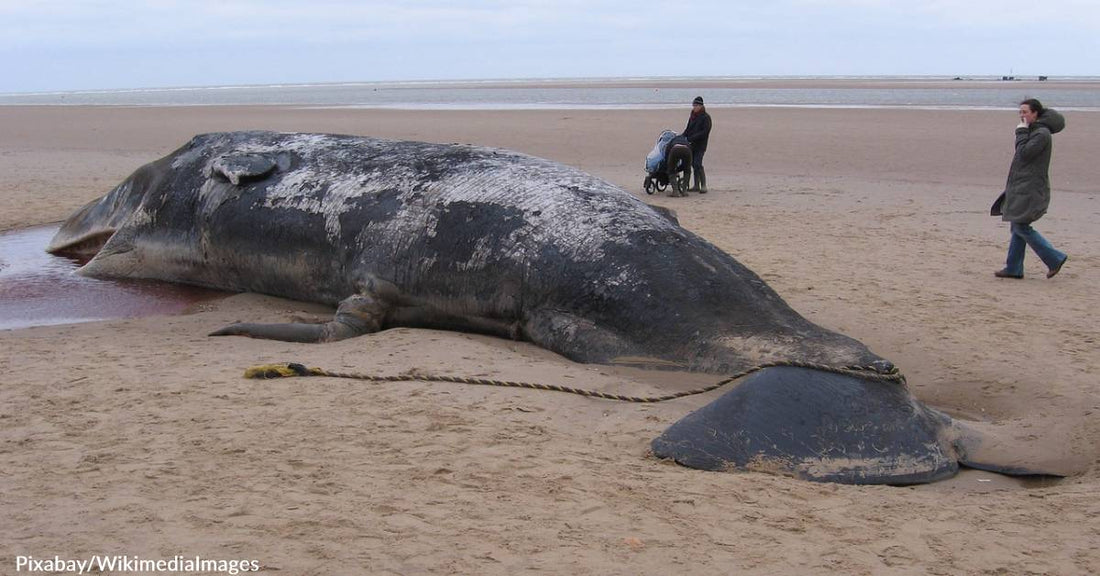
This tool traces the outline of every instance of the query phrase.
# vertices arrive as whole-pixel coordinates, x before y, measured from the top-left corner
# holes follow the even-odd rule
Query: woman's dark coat
[[[709,135],[712,127],[712,123],[710,115],[703,109],[701,112],[691,115],[682,135],[689,140],[694,154],[699,157],[706,151],[709,139]]]
[[[1047,109],[1028,127],[1017,128],[1016,135],[1015,153],[1010,169],[1004,193],[1004,200],[1000,207],[1002,220],[1022,224],[1028,224],[1037,220],[1046,213],[1050,200],[1049,168],[1052,151],[1052,134],[1059,132],[1065,127],[1065,118],[1053,109]]]

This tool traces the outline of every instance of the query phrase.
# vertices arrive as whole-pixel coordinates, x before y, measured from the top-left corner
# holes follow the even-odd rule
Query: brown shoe
[[[1067,255],[1061,262],[1054,267],[1049,270],[1046,276],[1048,279],[1052,278],[1059,273],[1064,264],[1069,260]]]
[[[1022,274],[1018,275],[1011,274],[1004,269],[994,272],[994,275],[999,278],[1003,278],[1022,279],[1023,275]],[[1050,277],[1050,275],[1047,276]]]

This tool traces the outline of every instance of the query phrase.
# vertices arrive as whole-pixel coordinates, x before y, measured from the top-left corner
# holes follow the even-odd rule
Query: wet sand
[[[1085,574],[1100,571],[1100,467],[1100,356],[1096,324],[1100,207],[1094,169],[1100,113],[1069,113],[1067,130],[1055,137],[1052,210],[1035,226],[1072,259],[1053,281],[1030,253],[1024,281],[996,280],[1008,240],[1007,225],[986,215],[1012,159],[1013,112],[718,108],[706,163],[711,194],[686,198],[648,197],[641,191],[644,157],[662,128],[683,129],[686,110],[437,112],[256,107],[162,108],[0,107],[0,231],[55,222],[106,191],[144,162],[160,158],[199,132],[244,129],[318,131],[508,147],[579,167],[677,212],[682,224],[742,260],[810,320],[855,337],[902,368],[919,399],[954,415],[987,423],[1027,454],[1080,471],[1066,480],[1025,482],[969,470],[950,481],[910,488],[837,486],[754,473],[704,474],[648,457],[648,442],[679,418],[719,393],[653,406],[626,405],[542,392],[412,382],[382,385],[332,379],[244,380],[242,370],[258,363],[294,361],[340,370],[386,374],[420,372],[542,382],[643,394],[670,385],[657,375],[574,364],[529,345],[465,334],[399,329],[323,346],[205,337],[224,323],[329,314],[325,308],[251,294],[196,306],[188,314],[0,331],[0,540],[5,564],[16,555],[76,557],[97,554],[250,558],[279,573],[608,574]]]
[[[49,254],[43,250],[58,229],[56,224],[23,229],[0,232],[0,330],[121,318],[182,313],[194,305],[223,298],[231,293],[180,284],[148,280],[119,280],[94,278],[72,273],[91,258]]]

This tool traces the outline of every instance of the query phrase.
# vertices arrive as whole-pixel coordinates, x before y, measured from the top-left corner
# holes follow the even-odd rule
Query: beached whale
[[[818,365],[826,370],[765,368],[740,387],[677,424],[653,443],[655,453],[695,467],[766,469],[812,479],[868,483],[908,483],[934,480],[954,474],[960,460],[1010,472],[1032,472],[1024,467],[979,461],[980,437],[960,432],[957,422],[916,402],[901,381],[869,381],[838,369],[890,376],[894,366],[852,338],[819,327],[800,316],[755,274],[726,253],[678,225],[673,216],[600,179],[558,163],[500,149],[317,134],[238,132],[200,135],[166,157],[142,167],[105,196],[86,205],[64,223],[48,250],[95,255],[79,272],[90,276],[157,279],[237,291],[252,291],[338,307],[333,320],[324,324],[237,324],[214,332],[301,342],[334,341],[401,325],[479,332],[528,341],[579,362],[636,365],[724,374],[788,362]],[[772,410],[770,418],[729,418],[759,399]],[[820,394],[826,388],[856,393]],[[773,441],[794,434],[793,443]]]

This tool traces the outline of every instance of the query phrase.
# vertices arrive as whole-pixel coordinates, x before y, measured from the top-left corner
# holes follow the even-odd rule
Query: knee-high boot
[[[695,188],[697,188],[700,193],[707,193],[706,175],[703,166],[698,166],[695,171]]]

